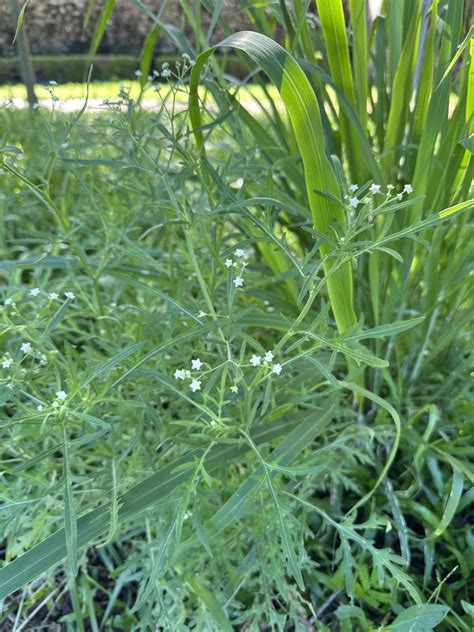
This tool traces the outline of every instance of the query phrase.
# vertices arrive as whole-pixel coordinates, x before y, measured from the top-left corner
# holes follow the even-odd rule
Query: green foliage
[[[61,113],[54,85],[49,86],[51,105],[32,113],[1,110],[2,189],[0,199],[1,311],[0,389],[2,442],[0,484],[3,565],[0,569],[2,618],[11,629],[38,629],[53,622],[72,630],[386,630],[469,630],[473,620],[468,591],[474,544],[468,522],[473,476],[469,442],[473,415],[471,330],[473,325],[472,242],[472,45],[464,32],[462,3],[400,3],[400,12],[388,1],[367,32],[362,2],[348,3],[349,26],[341,3],[318,2],[319,20],[308,14],[308,3],[243,4],[260,33],[230,35],[222,47],[235,46],[249,75],[232,83],[211,54],[208,41],[218,25],[226,32],[221,3],[182,4],[183,16],[194,28],[200,56],[189,55],[189,39],[153,15],[155,27],[144,45],[138,94],[125,85],[96,112]],[[168,62],[154,75],[150,60],[155,39],[164,35],[185,48],[179,64]],[[152,112],[140,107],[151,93],[157,106]],[[201,29],[201,10],[210,12],[210,27]],[[267,39],[283,31],[284,48]],[[338,322],[343,299],[350,318]],[[260,73],[263,67],[282,98]],[[343,277],[345,292],[333,287]]]

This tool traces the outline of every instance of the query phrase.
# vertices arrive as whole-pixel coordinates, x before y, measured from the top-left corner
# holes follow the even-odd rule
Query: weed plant
[[[182,63],[149,75],[154,31],[145,44],[138,96],[126,85],[95,114],[58,112],[55,85],[50,86],[51,106],[31,113],[2,109],[1,269],[1,462],[0,483],[3,566],[0,570],[1,630],[118,630],[398,630],[470,630],[474,613],[468,588],[474,553],[469,521],[472,498],[472,331],[474,308],[472,274],[472,41],[463,21],[463,2],[387,2],[368,30],[364,2],[349,1],[348,33],[339,1],[317,1],[318,15],[308,14],[309,3],[243,4],[259,33],[232,34],[221,50],[234,49],[250,66],[244,83],[223,76],[212,54],[213,28],[221,24],[220,3],[181,7],[196,36],[197,50],[155,16],[156,24],[182,49]],[[213,10],[210,31],[202,31],[199,10]],[[144,112],[141,103],[151,91],[160,107]],[[283,32],[282,47],[271,38]]]

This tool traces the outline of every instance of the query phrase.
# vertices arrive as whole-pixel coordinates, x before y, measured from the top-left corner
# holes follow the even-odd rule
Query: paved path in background
[[[39,102],[41,108],[53,109],[58,112],[71,113],[80,111],[84,105],[84,98],[75,98],[61,99],[53,103],[50,97],[47,99],[40,99]],[[112,107],[116,109],[117,103],[111,100],[108,102],[103,99],[93,98],[88,100],[87,107],[87,112],[108,112]],[[0,100],[0,107],[4,108],[19,109],[26,109],[28,106],[27,100],[16,97],[14,98]],[[262,109],[254,99],[242,99],[241,104],[251,113],[256,115],[262,113]],[[141,103],[142,110],[151,111],[159,111],[161,107],[161,102],[156,99],[145,99]],[[175,109],[182,110],[186,109],[186,104],[175,101]],[[284,111],[283,102],[278,102],[277,106],[280,111]],[[121,109],[126,110],[125,104]]]

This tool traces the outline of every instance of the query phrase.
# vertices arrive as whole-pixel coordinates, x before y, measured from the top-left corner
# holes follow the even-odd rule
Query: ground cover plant
[[[155,16],[156,28],[146,41],[136,83],[107,89],[100,112],[61,112],[61,87],[49,84],[50,103],[31,112],[2,108],[1,271],[1,549],[0,587],[2,630],[139,630],[470,630],[473,616],[469,579],[472,568],[472,337],[473,311],[472,208],[473,45],[462,2],[386,2],[368,28],[365,2],[318,1],[316,7],[301,1],[263,6],[244,2],[256,32],[229,33],[217,53],[238,55],[249,71],[243,82],[223,74],[212,40],[223,3],[181,4],[195,35],[195,46]],[[151,60],[156,36],[170,37],[180,50],[181,62],[152,71]],[[200,12],[211,10],[211,28],[202,30]]]

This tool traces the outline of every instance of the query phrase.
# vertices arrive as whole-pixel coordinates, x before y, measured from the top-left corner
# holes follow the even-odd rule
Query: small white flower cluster
[[[59,102],[59,97],[55,95],[54,90],[54,89],[58,84],[56,81],[52,80],[48,83],[47,89],[51,96],[52,100],[54,103]]]
[[[1,365],[2,363],[2,368],[6,369],[10,368],[10,367],[13,362],[13,360],[7,355],[6,355],[2,358]]]
[[[56,392],[56,397],[51,404],[52,409],[58,409],[66,400],[68,396],[68,394],[63,390],[59,390],[57,391]],[[44,410],[44,406],[43,404],[39,404],[35,407],[38,412],[42,412]]]
[[[25,356],[34,352],[33,346],[29,342],[25,342],[20,345],[20,351]],[[5,354],[0,362],[2,367],[3,368],[8,369],[13,364],[13,360],[9,354]],[[47,358],[45,354],[41,352],[36,352],[36,356],[39,360],[41,365],[47,365]]]
[[[194,66],[196,62],[195,61],[195,60],[190,57],[187,53],[183,53],[182,56],[185,64],[187,64],[190,66]]]
[[[238,276],[235,277],[233,282],[235,289],[243,287],[244,283],[243,272],[246,264],[244,260],[246,254],[244,250],[238,247],[235,251],[235,256],[241,260],[241,270]],[[234,262],[232,258],[225,258],[224,265],[229,269],[234,266]]]
[[[201,371],[203,364],[199,357],[191,360],[191,370],[187,370],[183,368],[174,370],[174,377],[176,381],[183,381],[188,378],[192,378],[190,385],[190,388],[193,393],[201,390],[202,380],[195,378],[197,377],[192,376],[191,371]]]
[[[250,363],[253,367],[257,367],[262,365],[262,360],[264,364],[271,364],[274,358],[272,351],[267,351],[262,358],[261,356],[255,354],[254,353],[250,359]],[[280,375],[282,371],[282,365],[279,363],[273,363],[272,366],[272,373],[275,373],[276,375]]]
[[[170,68],[169,70],[169,65],[166,61],[164,64],[163,62],[162,68],[161,77],[165,78],[169,78],[171,75],[172,74]]]
[[[56,399],[53,401],[52,406],[54,408],[58,408],[67,398],[67,394],[64,390],[60,390],[56,392]]]
[[[348,188],[350,195],[347,195],[346,198],[348,202],[349,207],[355,209],[362,201],[354,194],[358,191],[359,187],[357,184],[351,184]],[[370,193],[374,196],[379,194],[383,194],[382,189],[382,185],[374,183],[372,183],[369,189]],[[397,199],[402,199],[402,196],[411,194],[413,192],[413,188],[411,184],[405,184],[403,189],[401,193],[397,194]],[[387,196],[390,196],[395,187],[394,185],[387,185]]]
[[[42,290],[37,287],[29,289],[28,294],[32,297],[36,298],[42,294]],[[75,293],[71,291],[65,291],[64,295],[66,299],[72,300],[76,298]],[[56,292],[51,292],[46,295],[51,300],[56,300],[60,298],[60,295]],[[11,298],[7,298],[4,303],[5,306],[14,306],[15,304]]]

